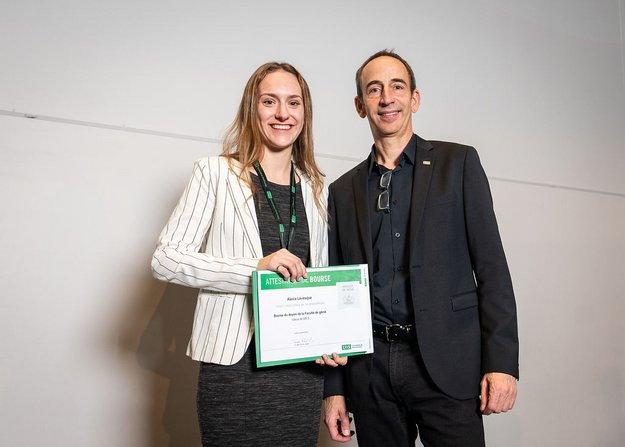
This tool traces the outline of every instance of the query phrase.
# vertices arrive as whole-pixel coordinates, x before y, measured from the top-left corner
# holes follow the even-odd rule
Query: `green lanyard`
[[[288,249],[294,237],[296,224],[296,199],[295,170],[292,162],[291,161],[290,182],[290,205],[291,217],[290,222],[289,237],[287,241],[285,241],[285,227],[280,216],[280,214],[274,202],[272,194],[269,188],[266,176],[259,162],[257,161],[253,163],[253,165],[259,177],[261,185],[278,226],[280,238],[280,247]]]

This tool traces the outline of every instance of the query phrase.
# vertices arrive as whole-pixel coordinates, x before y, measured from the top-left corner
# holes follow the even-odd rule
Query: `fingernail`
[[[351,432],[349,429],[345,429],[347,430],[343,430],[342,433],[343,436],[350,436]]]

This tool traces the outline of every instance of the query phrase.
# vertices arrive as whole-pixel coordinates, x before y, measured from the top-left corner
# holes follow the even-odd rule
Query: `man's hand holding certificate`
[[[339,266],[307,269],[308,277],[298,282],[285,281],[281,276],[265,269],[253,273],[253,294],[255,315],[257,367],[314,360],[320,358],[322,354],[338,353],[342,355],[353,355],[373,352],[368,273],[367,265]]]

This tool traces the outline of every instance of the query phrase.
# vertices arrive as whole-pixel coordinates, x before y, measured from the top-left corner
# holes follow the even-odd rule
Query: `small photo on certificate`
[[[368,270],[366,263],[361,265],[337,266],[307,269],[308,277],[298,282],[285,281],[279,274],[264,269],[253,273],[253,290],[256,358],[258,367],[316,360],[323,354],[337,353],[343,356],[371,353],[373,349]]]

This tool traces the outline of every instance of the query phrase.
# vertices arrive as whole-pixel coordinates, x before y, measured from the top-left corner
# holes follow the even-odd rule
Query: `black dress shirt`
[[[393,169],[389,190],[390,209],[386,211],[378,209],[378,197],[383,190],[380,186],[380,180],[383,173],[390,169],[376,163],[375,145],[370,155],[368,184],[369,194],[369,211],[373,249],[372,284],[374,301],[373,312],[373,322],[379,324],[413,324],[414,318],[410,287],[409,255],[410,251],[408,245],[410,209],[412,195],[414,168],[416,157],[416,137],[414,134],[400,156],[398,165]]]

